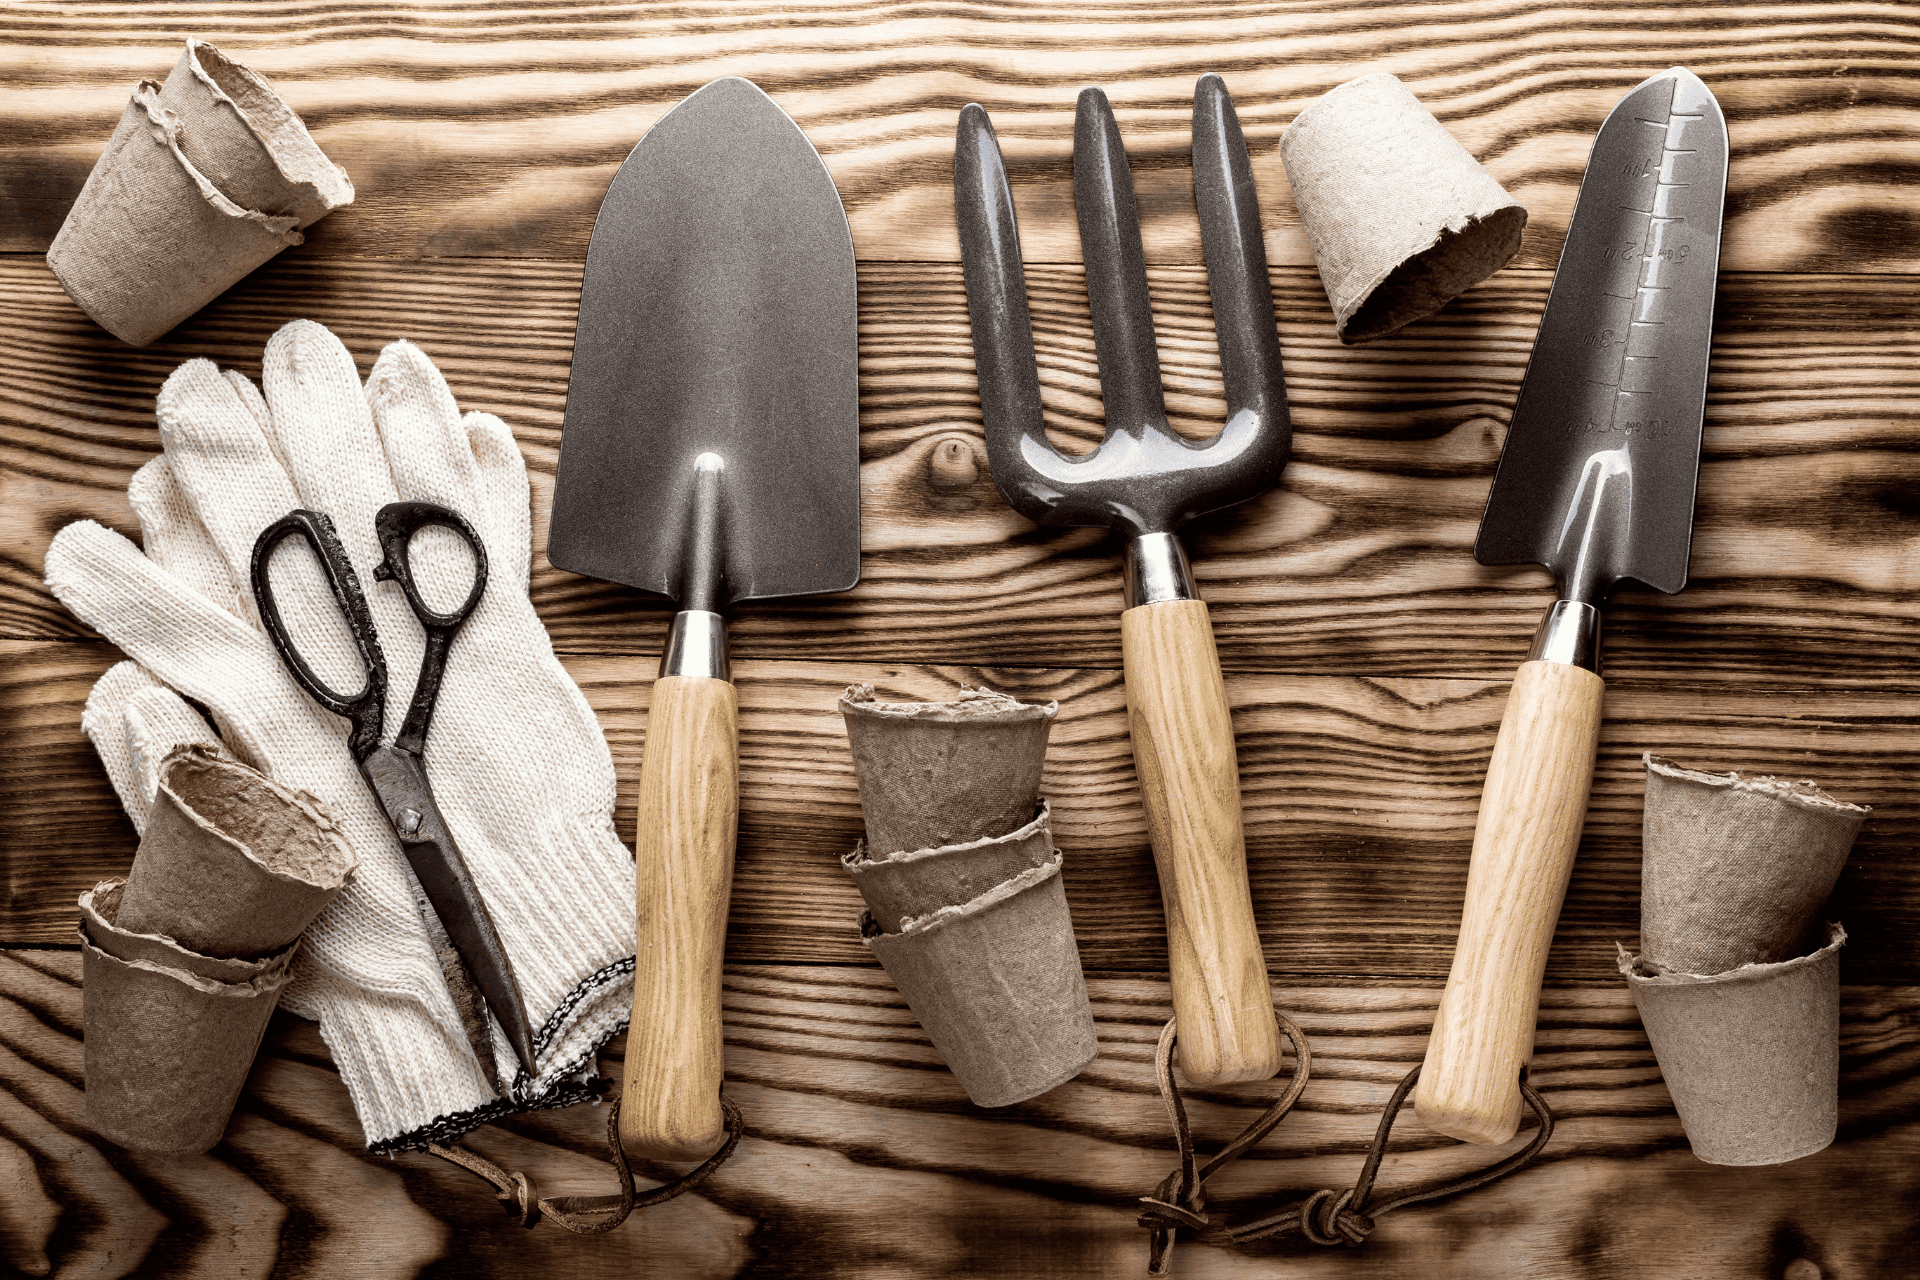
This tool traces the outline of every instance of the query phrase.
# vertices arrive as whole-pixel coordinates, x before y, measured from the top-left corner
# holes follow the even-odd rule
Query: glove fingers
[[[198,359],[180,367],[166,382],[158,400],[167,471],[224,565],[227,585],[221,589],[196,533],[180,511],[166,509],[174,499],[156,471],[147,484],[148,513],[165,529],[161,541],[169,561],[177,554],[194,569],[177,576],[250,623],[258,623],[250,577],[252,550],[262,529],[303,504],[263,424],[266,404],[243,376],[220,373],[210,362]],[[301,540],[289,540],[274,553],[272,578],[276,603],[308,662],[334,689],[350,693],[363,686],[365,669],[315,556]],[[244,604],[236,611],[229,602],[235,596]]]
[[[275,445],[286,461],[302,506],[328,515],[354,567],[369,606],[379,643],[389,667],[388,708],[403,708],[410,696],[423,651],[424,635],[396,584],[377,584],[371,571],[381,560],[374,523],[378,510],[398,497],[353,358],[333,334],[315,322],[300,320],[285,325],[268,343],[263,362],[263,381]],[[290,577],[283,593],[279,573],[283,553],[275,556],[275,592],[284,612],[287,595],[296,593],[310,604],[323,600],[333,631],[313,634],[315,648],[355,667],[351,643],[324,587],[317,595],[305,577]],[[399,713],[389,712],[387,731],[398,728]],[[292,628],[307,654],[308,634]],[[355,683],[334,685],[345,692],[360,687]]]
[[[188,585],[204,593],[224,610],[250,622],[258,621],[249,599],[243,596],[220,549],[194,509],[166,454],[162,454],[141,467],[130,481],[128,496],[141,525],[143,549],[149,560]]]
[[[142,832],[158,786],[158,764],[175,746],[198,742],[219,749],[220,742],[207,723],[189,705],[138,664],[128,660],[115,665],[93,686],[82,714],[81,727],[95,746],[110,780],[136,830]]]
[[[462,423],[474,462],[480,509],[484,515],[490,551],[497,563],[495,570],[521,594],[527,593],[531,557],[530,534],[530,486],[526,464],[509,427],[494,415],[476,412],[466,415]]]
[[[258,387],[248,378],[236,370],[223,370],[223,376],[239,401],[256,423],[270,450],[284,472],[291,478],[292,472],[274,436],[271,414],[264,397]]]
[[[367,380],[366,397],[380,435],[396,491],[401,499],[430,501],[452,508],[474,524],[488,553],[490,578],[498,547],[482,511],[475,464],[454,398],[441,374],[421,350],[409,342],[397,341],[383,351]],[[408,546],[416,581],[430,606],[448,611],[464,600],[473,583],[474,563],[462,540],[450,530],[432,527],[420,531]]]
[[[176,748],[190,744],[202,746],[224,755],[223,743],[204,719],[176,694],[162,687],[137,694],[125,707],[120,729],[131,769],[128,790],[121,793],[122,803],[133,817],[132,803],[141,806],[135,829],[144,833],[145,820],[161,782],[162,764]]]
[[[249,403],[209,360],[195,360],[181,366],[167,379],[158,397],[158,422],[169,468],[226,563],[230,579],[242,594],[247,594],[247,576],[253,542],[264,526],[299,505],[298,495]]]
[[[176,693],[162,685],[136,692],[124,708],[124,732],[141,794],[149,806],[158,789],[162,762],[179,746],[193,744],[205,746],[225,755],[224,744],[204,717]]]
[[[280,670],[278,659],[262,634],[150,562],[128,539],[89,520],[65,526],[53,539],[46,557],[46,584],[70,611],[100,632],[166,684],[212,709],[234,736],[230,744],[238,756],[271,775],[285,775],[274,767],[273,744],[314,740],[315,735],[341,737],[345,725],[290,687]]]
[[[252,381],[236,370],[225,370],[223,375],[244,407],[251,413],[263,434],[268,435],[271,444],[271,417],[264,398]]]
[[[159,682],[135,662],[123,661],[110,668],[92,687],[82,713],[81,724],[83,731],[93,743],[117,795],[136,829],[143,832],[145,819],[151,797],[144,794],[125,731],[124,711],[127,700],[136,692],[159,686]]]
[[[455,400],[440,372],[417,346],[402,339],[385,347],[366,381],[366,397],[383,444],[396,491],[402,499],[439,502],[467,514],[477,498],[475,466]]]
[[[378,510],[398,497],[353,358],[333,334],[317,323],[300,319],[285,326],[270,339],[263,361],[263,381],[276,446],[285,458],[303,506],[330,515],[356,566],[370,567],[380,560],[373,524]]]

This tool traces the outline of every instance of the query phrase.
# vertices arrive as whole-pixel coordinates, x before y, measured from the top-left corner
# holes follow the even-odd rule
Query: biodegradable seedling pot
[[[1429,315],[1506,264],[1518,249],[1528,215],[1396,77],[1380,72],[1336,86],[1301,112],[1280,140],[1280,153],[1335,316],[1338,335],[1347,345],[1369,341]]]

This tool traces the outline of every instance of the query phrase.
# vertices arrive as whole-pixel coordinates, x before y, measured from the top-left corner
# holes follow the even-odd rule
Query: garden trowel
[[[740,601],[846,590],[859,580],[859,506],[855,263],[848,221],[825,165],[793,120],[749,80],[725,77],[700,88],[654,125],[614,175],[594,227],[584,274],[548,552],[554,566],[667,596],[679,603],[651,696],[638,800],[636,984],[619,1125],[625,1146],[660,1159],[701,1159],[722,1143],[720,982],[737,813],[737,702],[729,671],[723,610]]]
[[[1474,555],[1485,565],[1539,563],[1554,573],[1559,590],[1513,683],[1490,763],[1474,839],[1459,940],[1414,1100],[1427,1126],[1468,1142],[1503,1143],[1516,1132],[1521,1112],[1520,1072],[1530,1058],[1544,967],[1584,822],[1599,732],[1604,685],[1598,673],[1600,606],[1614,585],[1628,578],[1671,594],[1687,577],[1728,158],[1727,129],[1714,96],[1698,78],[1676,66],[1639,84],[1610,112],[1596,139],[1481,525]]]

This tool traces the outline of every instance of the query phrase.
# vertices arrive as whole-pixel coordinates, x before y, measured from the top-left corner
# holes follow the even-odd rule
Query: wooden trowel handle
[[[1535,660],[1518,668],[1492,755],[1474,839],[1457,950],[1415,1094],[1417,1113],[1426,1126],[1465,1142],[1497,1145],[1514,1136],[1523,1110],[1517,1073],[1531,1059],[1542,976],[1585,818],[1601,719],[1604,683],[1596,673],[1565,663]]]
[[[1194,1085],[1266,1079],[1279,1072],[1282,1051],[1247,879],[1235,746],[1226,695],[1205,602],[1189,599],[1140,604],[1120,615],[1132,746],[1166,913],[1171,983],[1182,1073]]]
[[[680,1162],[702,1159],[718,1148],[725,1136],[720,1100],[723,1063],[720,998],[723,954],[738,810],[737,697],[731,681],[705,676],[662,676],[653,684],[639,788],[637,839],[637,947],[632,1021],[629,1032],[620,1120],[621,1141],[631,1152]]]

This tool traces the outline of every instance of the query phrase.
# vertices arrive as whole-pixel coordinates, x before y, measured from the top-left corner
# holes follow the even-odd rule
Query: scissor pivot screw
[[[402,808],[395,826],[401,835],[412,835],[418,831],[422,822],[422,814],[417,810],[410,808]]]

